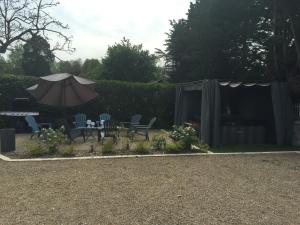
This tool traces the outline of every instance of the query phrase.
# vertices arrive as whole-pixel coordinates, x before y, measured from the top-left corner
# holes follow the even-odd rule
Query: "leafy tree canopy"
[[[54,62],[55,57],[50,49],[50,47],[49,43],[45,39],[40,36],[34,36],[22,47],[24,48],[22,65],[25,73],[26,75],[37,76],[49,75],[51,73],[50,68],[50,64]]]
[[[289,73],[293,64],[295,64],[296,54],[295,47],[297,47],[297,34],[300,30],[300,26],[298,26],[300,9],[299,4],[300,1],[293,0],[289,1],[277,0],[249,0],[245,1],[235,0],[198,0],[190,4],[187,19],[183,19],[176,21],[171,21],[171,29],[166,44],[166,52],[164,54],[169,75],[172,81],[177,82],[181,82],[211,78],[243,80],[281,79]],[[277,63],[280,68],[274,67]]]
[[[156,62],[157,58],[146,50],[142,50],[142,45],[135,45],[131,44],[130,40],[124,38],[121,42],[109,47],[107,51],[107,55],[102,61],[103,65],[103,69],[102,78],[109,80],[118,80],[140,82],[149,82],[155,78],[155,73],[157,69]]]
[[[9,68],[9,66],[5,59],[5,58],[0,55],[0,75],[8,72]]]
[[[24,74],[23,65],[22,67],[23,57],[23,51],[24,53],[23,46],[21,45],[17,45],[8,55],[8,60],[7,60],[9,64],[9,73],[16,75],[22,75]]]
[[[103,68],[102,63],[97,59],[86,59],[82,66],[81,76],[86,77],[92,79],[101,79],[102,72]]]
[[[51,68],[52,73],[67,73],[78,76],[81,74],[82,66],[82,64],[81,59],[76,59],[78,60],[62,61],[56,62],[52,64],[52,70]]]

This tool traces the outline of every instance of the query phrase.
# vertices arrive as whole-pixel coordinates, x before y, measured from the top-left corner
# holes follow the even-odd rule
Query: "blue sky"
[[[188,10],[191,0],[100,0],[60,0],[60,5],[51,12],[54,16],[62,22],[70,26],[69,34],[74,37],[73,41],[73,45],[76,49],[75,53],[71,55],[64,53],[58,53],[59,57],[66,60],[79,58],[83,59],[90,58],[100,58],[104,57],[108,46],[120,41],[124,37],[129,38],[133,44],[143,44],[144,48],[154,54],[155,48],[163,48],[164,40],[167,38],[165,33],[169,31],[170,27],[169,20],[175,19],[186,18],[186,14]]]

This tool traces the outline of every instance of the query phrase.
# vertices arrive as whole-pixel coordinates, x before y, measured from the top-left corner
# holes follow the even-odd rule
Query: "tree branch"
[[[10,45],[15,45],[13,44],[19,41],[26,41],[34,35],[42,32],[45,38],[49,40],[49,34],[56,34],[58,39],[55,44],[53,49],[70,52],[72,52],[75,50],[71,47],[72,37],[64,34],[64,30],[68,29],[68,25],[65,25],[51,16],[47,10],[58,5],[60,3],[55,0],[0,0],[0,32],[3,32],[3,35],[0,34],[0,53],[5,53]]]

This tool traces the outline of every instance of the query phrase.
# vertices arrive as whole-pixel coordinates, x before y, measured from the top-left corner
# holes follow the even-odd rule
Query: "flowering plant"
[[[59,145],[63,144],[66,139],[66,137],[64,133],[65,130],[64,127],[60,127],[62,128],[55,130],[51,128],[47,129],[43,128],[41,131],[41,133],[40,138],[42,142],[48,149],[50,153],[54,153],[57,152],[58,148]]]
[[[195,129],[189,126],[173,126],[173,131],[170,132],[170,138],[171,138],[175,141],[183,142],[182,143],[184,148],[189,149],[191,148],[191,145],[199,142],[199,137],[198,139],[197,133]]]

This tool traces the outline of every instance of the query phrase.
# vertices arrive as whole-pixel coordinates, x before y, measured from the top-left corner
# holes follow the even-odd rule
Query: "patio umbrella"
[[[88,102],[92,100],[98,96],[94,89],[96,82],[66,73],[57,74],[41,77],[40,78],[37,84],[26,89],[33,95],[40,104],[44,104],[50,106],[63,108],[77,106]]]

